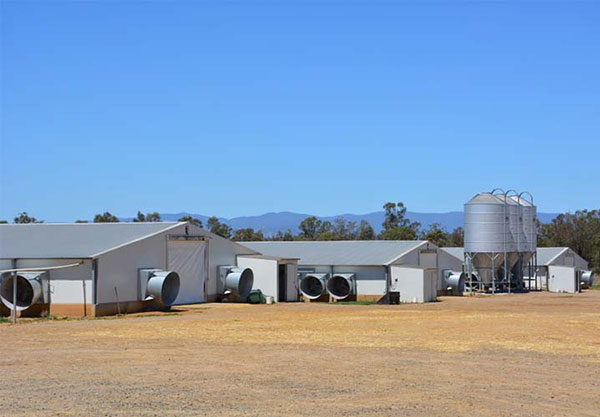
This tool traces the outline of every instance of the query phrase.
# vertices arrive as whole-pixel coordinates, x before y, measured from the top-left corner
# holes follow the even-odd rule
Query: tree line
[[[359,223],[339,217],[332,221],[322,220],[314,216],[307,217],[298,226],[299,233],[295,234],[290,231],[279,231],[275,235],[266,237],[262,231],[251,228],[243,228],[235,230],[230,226],[222,222],[215,216],[209,217],[204,225],[202,220],[189,216],[182,216],[178,221],[186,221],[220,236],[236,241],[289,240],[322,240],[414,240],[418,239],[429,240],[438,245],[445,246],[462,246],[462,228],[458,228],[449,233],[438,224],[433,224],[423,231],[419,222],[412,222],[406,218],[406,208],[402,202],[397,203],[387,202],[383,207],[385,213],[382,232],[377,234],[369,222],[363,220]],[[133,218],[132,222],[161,222],[161,215],[157,212],[149,212],[145,214],[138,210],[137,216]],[[96,214],[93,219],[93,223],[112,223],[120,221],[118,217],[108,212]],[[14,219],[14,223],[22,224],[43,222],[23,211]],[[77,220],[76,223],[89,223],[85,220]]]
[[[463,242],[462,228],[457,228],[451,232],[447,231],[437,223],[430,224],[428,228],[423,230],[420,223],[410,221],[406,216],[406,208],[403,203],[389,202],[383,205],[384,213],[384,219],[381,232],[377,234],[369,222],[363,220],[358,223],[339,217],[331,221],[318,219],[315,215],[305,219],[298,225],[299,233],[295,235],[289,230],[285,232],[279,232],[266,240],[292,241],[290,240],[308,241],[315,240],[319,241],[336,240],[428,240],[439,246],[462,246]]]
[[[190,216],[181,217],[178,221],[186,221],[225,238],[237,241],[261,241],[265,240],[278,241],[375,240],[427,240],[441,247],[460,247],[464,246],[463,229],[459,227],[449,232],[435,222],[423,230],[420,223],[410,221],[406,216],[406,208],[402,202],[397,203],[389,202],[383,205],[385,215],[381,232],[377,234],[369,222],[363,220],[359,223],[339,217],[332,221],[322,220],[314,216],[306,217],[298,226],[299,233],[294,233],[290,230],[277,232],[274,236],[265,237],[262,231],[251,228],[243,228],[235,230],[230,226],[222,222],[215,216],[209,217],[205,226],[201,220]],[[584,210],[559,215],[547,224],[538,224],[538,247],[569,247],[587,260],[595,271],[600,273],[600,210]],[[132,222],[152,222],[161,221],[160,213],[154,212],[144,213],[139,212]],[[118,218],[108,211],[94,216],[93,223],[119,222]],[[40,223],[44,222],[23,212],[14,218],[14,223]],[[78,220],[77,223],[88,223],[83,220]]]

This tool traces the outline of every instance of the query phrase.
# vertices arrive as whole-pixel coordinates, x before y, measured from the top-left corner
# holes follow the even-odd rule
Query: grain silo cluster
[[[464,205],[465,222],[464,227],[464,258],[469,287],[474,291],[501,290],[521,289],[525,288],[524,277],[532,277],[536,267],[537,229],[536,209],[531,194],[527,192],[518,193],[514,191],[505,192],[499,188],[489,192],[478,193]],[[531,272],[525,275],[526,270]]]

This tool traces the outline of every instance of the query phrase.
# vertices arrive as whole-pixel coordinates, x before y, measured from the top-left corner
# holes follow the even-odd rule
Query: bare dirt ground
[[[150,314],[104,319],[24,322],[16,326],[0,323],[1,354],[0,359],[0,416],[348,416],[600,416],[600,290],[576,295],[537,293],[485,297],[441,298],[441,302],[422,305],[383,306],[296,304],[262,305],[258,306],[212,304],[182,307],[174,314]]]

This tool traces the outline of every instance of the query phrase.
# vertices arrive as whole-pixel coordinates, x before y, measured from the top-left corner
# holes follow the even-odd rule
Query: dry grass
[[[200,339],[207,343],[282,344],[325,346],[383,348],[407,348],[428,349],[443,352],[468,352],[489,348],[503,348],[541,353],[565,354],[583,356],[590,360],[600,360],[600,310],[597,305],[599,293],[595,291],[575,296],[563,295],[537,294],[455,299],[443,297],[441,303],[421,305],[385,306],[349,306],[309,304],[280,304],[276,306],[226,305],[215,305],[213,311],[198,321],[186,317],[181,320],[169,321],[169,326],[158,326],[154,323],[139,325],[127,322],[109,328],[81,330],[75,335],[80,339],[101,337],[153,341],[177,339]],[[562,305],[560,309],[554,308],[557,301]],[[569,306],[574,303],[576,308],[569,312]]]
[[[600,290],[574,295],[539,293],[489,297],[442,298],[440,303],[400,306],[299,304],[255,305],[219,304],[178,307],[176,314],[152,314],[108,320],[40,321],[23,326],[0,324],[3,346],[20,347],[7,349],[0,362],[4,383],[0,391],[0,402],[14,395],[21,406],[0,405],[0,415],[77,415],[391,415],[565,415],[596,416],[600,401],[592,394],[598,391],[600,368]],[[82,393],[92,398],[82,400]]]

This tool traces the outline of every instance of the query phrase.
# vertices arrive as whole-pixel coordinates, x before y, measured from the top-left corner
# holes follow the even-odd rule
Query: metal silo
[[[528,240],[528,251],[532,253],[536,253],[537,249],[537,207],[533,203],[533,197],[528,193],[531,197],[531,202],[527,201],[521,197],[521,200],[527,204],[524,207],[524,230]]]
[[[516,193],[515,191],[511,190],[496,196],[506,203],[506,206],[508,214],[508,226],[514,245],[510,245],[510,249],[507,249],[507,271],[512,271],[519,261],[519,253],[523,251],[527,244],[526,238],[523,229],[521,210],[521,205],[515,199],[511,198],[519,196],[509,196],[509,193]],[[506,279],[509,278],[507,273]]]
[[[529,252],[528,240],[525,231],[525,226],[524,211],[525,207],[519,196],[514,195],[507,198],[509,213],[509,222],[511,233],[516,244],[516,252]],[[499,198],[504,199],[504,195]]]
[[[477,285],[481,291],[490,287],[495,291],[498,280],[498,271],[504,262],[508,253],[516,251],[516,246],[510,230],[508,218],[508,205],[497,196],[490,192],[478,193],[464,205],[465,218],[464,235],[465,264],[469,273],[471,287],[473,291],[473,272],[479,277]],[[473,267],[476,271],[471,271]]]
[[[525,243],[519,246],[519,263],[513,272],[518,280],[522,283],[525,276],[527,276],[530,282],[536,269],[537,231],[537,225],[536,221],[537,213],[537,209],[533,202],[533,197],[530,193],[525,191],[516,196],[512,196],[511,199],[519,204],[521,212],[521,217],[522,229]],[[529,196],[529,200],[525,198],[525,195]]]

